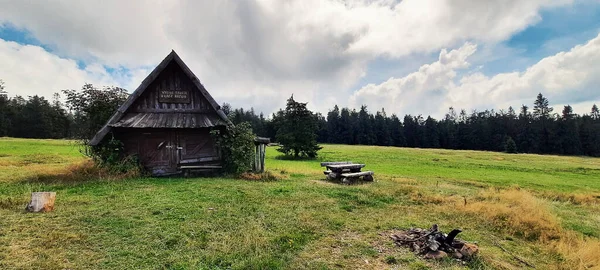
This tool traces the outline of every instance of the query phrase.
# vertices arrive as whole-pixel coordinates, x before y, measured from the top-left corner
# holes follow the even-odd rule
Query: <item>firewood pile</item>
[[[414,228],[391,235],[391,237],[397,246],[408,248],[427,259],[442,259],[449,256],[459,260],[466,261],[472,258],[478,251],[478,246],[456,238],[456,236],[462,231],[458,229],[452,230],[449,234],[445,234],[438,229],[438,225],[434,224],[429,230],[418,228]]]

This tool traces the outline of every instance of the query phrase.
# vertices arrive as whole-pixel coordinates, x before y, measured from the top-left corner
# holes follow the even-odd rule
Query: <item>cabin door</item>
[[[177,148],[176,137],[172,132],[164,131],[153,131],[144,133],[143,132],[140,144],[141,148],[139,152],[142,163],[156,175],[168,174],[177,172],[177,163],[176,156]]]
[[[208,129],[199,129],[195,130],[178,131],[177,136],[179,153],[178,158],[178,163],[183,166],[214,161],[218,161],[220,158],[214,140],[210,134]]]

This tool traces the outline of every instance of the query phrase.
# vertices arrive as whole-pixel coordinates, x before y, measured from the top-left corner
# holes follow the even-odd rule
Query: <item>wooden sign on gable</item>
[[[173,90],[160,90],[159,93],[159,102],[168,103],[190,103],[191,101],[189,93],[189,91]]]

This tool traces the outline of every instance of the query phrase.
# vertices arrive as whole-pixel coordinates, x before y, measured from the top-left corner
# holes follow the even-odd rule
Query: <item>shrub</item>
[[[241,123],[235,126],[229,125],[225,131],[217,130],[210,131],[214,137],[217,145],[220,149],[223,160],[223,168],[226,173],[230,173],[238,175],[251,170],[254,156],[254,141],[255,135],[252,131],[251,126],[247,123]]]
[[[123,143],[115,138],[111,138],[111,139],[101,144],[94,146],[90,146],[85,139],[81,142],[82,146],[82,153],[86,156],[90,157],[94,162],[98,166],[105,169],[112,173],[118,173],[139,174],[142,170],[139,160],[137,156],[125,155]]]

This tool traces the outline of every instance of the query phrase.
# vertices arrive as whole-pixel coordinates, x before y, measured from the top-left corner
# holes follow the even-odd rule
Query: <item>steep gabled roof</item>
[[[231,123],[223,112],[218,104],[193,73],[177,54],[173,49],[170,54],[166,56],[158,66],[144,79],[140,85],[117,110],[108,121],[92,139],[89,143],[89,145],[98,145],[110,131],[113,125],[123,118],[129,107],[143,94],[153,81],[155,81],[165,68],[172,62],[174,62],[179,65],[185,75],[189,77],[194,85],[199,89],[201,93],[222,120],[229,124]]]

